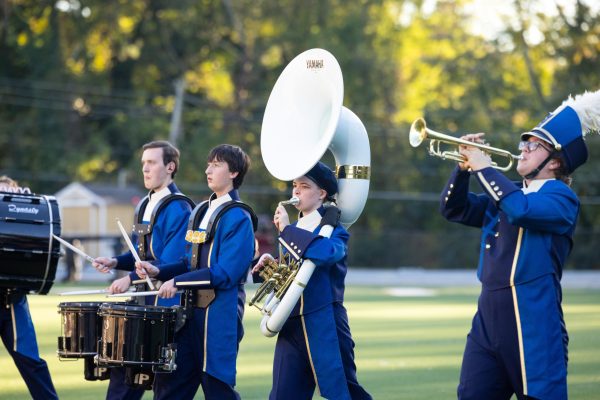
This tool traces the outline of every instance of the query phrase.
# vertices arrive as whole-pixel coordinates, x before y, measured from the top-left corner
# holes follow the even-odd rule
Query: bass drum
[[[20,194],[0,192],[0,261],[0,288],[11,289],[19,289],[40,294],[47,294],[52,286],[55,278],[58,260],[60,256],[60,244],[53,239],[53,234],[60,235],[61,223],[58,205],[55,198],[51,196],[28,194]]]

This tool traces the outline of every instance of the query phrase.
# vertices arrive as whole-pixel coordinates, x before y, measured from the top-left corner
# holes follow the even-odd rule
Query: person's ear
[[[327,192],[323,189],[320,189],[320,193],[319,198],[321,201],[324,201],[327,196]]]

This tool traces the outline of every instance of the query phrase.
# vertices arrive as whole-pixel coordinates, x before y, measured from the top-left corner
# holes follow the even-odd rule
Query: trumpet
[[[429,149],[428,151],[430,155],[446,160],[451,160],[459,162],[465,162],[466,158],[457,151],[440,150],[440,145],[444,143],[458,146],[461,145],[470,146],[478,148],[489,155],[494,155],[506,158],[505,165],[501,166],[496,162],[492,160],[492,167],[498,170],[506,172],[512,168],[515,160],[520,160],[522,156],[511,154],[509,151],[493,147],[488,145],[465,140],[437,132],[427,128],[424,118],[419,118],[412,123],[409,134],[409,141],[412,147],[418,147],[426,139],[430,139]]]

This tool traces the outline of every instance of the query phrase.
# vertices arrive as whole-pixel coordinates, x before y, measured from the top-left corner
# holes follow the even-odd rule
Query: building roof
[[[123,204],[134,206],[146,195],[145,191],[136,186],[129,186],[121,187],[115,184],[95,183],[85,183],[73,182],[66,186],[55,194],[58,202],[63,206],[87,205],[92,204],[102,205]]]

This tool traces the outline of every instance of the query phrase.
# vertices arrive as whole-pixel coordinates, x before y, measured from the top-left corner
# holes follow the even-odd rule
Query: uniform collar
[[[218,198],[215,193],[212,193],[209,199],[208,208],[205,213],[200,223],[199,228],[203,230],[206,230],[209,221],[214,212],[222,205],[230,201],[239,199],[239,196],[237,194],[237,190],[233,190],[228,193]]]
[[[313,211],[306,215],[302,215],[298,220],[296,225],[297,227],[311,232],[315,230],[319,225],[322,219],[321,210],[324,207],[320,207],[320,208]]]
[[[177,189],[173,182],[171,184],[164,188],[156,192],[151,190],[148,195],[149,199],[148,203],[145,208],[143,218],[142,216],[143,221],[150,221],[153,212],[155,208],[159,203],[162,199],[168,196],[173,192],[173,187],[175,190]]]
[[[220,197],[216,197],[216,196],[215,192],[210,196],[209,201],[209,209],[214,209],[227,202],[232,200],[232,196],[228,193]]]
[[[158,191],[150,191],[149,196],[150,200],[155,201],[157,201],[167,196],[172,193],[171,189],[171,185],[169,185]]]
[[[556,180],[552,178],[553,179],[540,179],[532,180],[527,186],[525,181],[523,181],[523,185],[522,190],[525,194],[531,193],[539,191],[544,184],[549,181]]]

